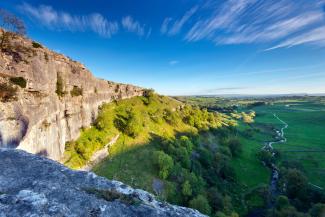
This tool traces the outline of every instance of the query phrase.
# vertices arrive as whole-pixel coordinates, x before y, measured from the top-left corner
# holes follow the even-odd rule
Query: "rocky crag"
[[[79,135],[81,128],[90,126],[97,116],[99,106],[112,101],[142,95],[143,89],[135,86],[115,83],[95,78],[82,64],[60,54],[53,52],[39,44],[29,39],[19,36],[13,36],[5,45],[2,49],[0,57],[0,147],[22,149],[32,153],[36,153],[44,155],[55,160],[60,160],[64,152],[66,142],[76,139]]]
[[[154,196],[142,190],[132,188],[120,182],[107,180],[92,173],[71,170],[56,162],[46,158],[28,153],[22,150],[8,149],[0,149],[0,216],[3,217],[31,216],[35,217],[42,216],[96,217],[105,216],[105,217],[114,216],[118,217],[123,216],[175,216],[202,217],[204,216],[197,211],[187,208],[171,205],[167,203],[157,201]]]

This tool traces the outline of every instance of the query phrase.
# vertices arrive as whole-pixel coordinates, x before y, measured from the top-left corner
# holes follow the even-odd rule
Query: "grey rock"
[[[79,216],[90,217],[114,216],[118,217],[123,216],[177,216],[181,217],[186,216],[201,217],[205,216],[195,210],[157,201],[153,195],[142,190],[132,188],[118,181],[111,181],[90,172],[76,171],[71,170],[56,162],[46,158],[28,153],[24,151],[15,149],[0,149],[0,217],[29,217],[33,216],[38,217],[54,216],[59,217],[75,217]],[[106,193],[106,197],[101,196],[103,192]]]
[[[32,40],[17,36],[10,41],[10,45],[8,49],[0,55],[0,84],[10,84],[10,78],[15,77],[24,77],[27,81],[27,85],[25,89],[15,85],[17,89],[16,99],[6,102],[0,102],[0,147],[10,148],[17,148],[25,150],[31,153],[38,153],[55,160],[61,159],[65,149],[65,143],[79,137],[80,129],[84,127],[89,127],[98,115],[98,108],[104,103],[109,103],[113,101],[143,95],[143,89],[132,85],[120,84],[100,79],[95,78],[85,66],[62,55],[54,52],[44,47],[40,48],[33,48]],[[79,96],[71,96],[71,92],[75,86],[82,89],[83,94]],[[56,93],[58,80],[62,80],[62,91],[65,93],[61,97]]]

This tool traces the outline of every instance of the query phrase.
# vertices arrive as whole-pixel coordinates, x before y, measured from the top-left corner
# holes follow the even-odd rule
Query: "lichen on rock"
[[[176,206],[156,200],[153,195],[142,190],[132,188],[118,181],[111,181],[88,172],[78,171],[73,171],[54,161],[19,150],[11,149],[0,149],[0,217],[32,216],[36,217],[51,216],[78,216],[93,217],[110,216],[114,217],[127,216],[177,216],[201,217],[205,216],[195,210],[183,207]]]

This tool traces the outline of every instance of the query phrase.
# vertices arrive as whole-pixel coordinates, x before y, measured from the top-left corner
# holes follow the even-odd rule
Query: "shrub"
[[[185,197],[193,195],[192,194],[192,189],[190,184],[189,181],[186,180],[182,185],[182,193]]]
[[[143,96],[146,97],[152,97],[154,94],[154,90],[152,89],[145,89],[143,93]]]
[[[242,153],[242,145],[238,139],[232,138],[234,139],[229,139],[228,144],[231,152],[233,156],[237,157],[238,156]]]
[[[325,204],[318,203],[316,204],[311,208],[309,212],[311,216],[315,217],[322,216],[325,214]]]
[[[257,153],[257,158],[261,161],[265,163],[266,165],[270,165],[272,164],[274,160],[271,152],[266,150],[262,150]]]
[[[254,122],[255,113],[253,112],[249,113],[251,114],[247,114],[243,112],[241,113],[243,120],[243,122],[247,124],[250,124]]]
[[[211,207],[210,207],[207,199],[203,195],[199,195],[193,199],[189,202],[189,206],[192,208],[196,209],[202,213],[207,215],[211,214]]]
[[[164,118],[167,123],[173,126],[177,126],[178,122],[178,117],[176,113],[177,112],[174,112],[169,109],[165,109],[164,114]]]
[[[8,102],[12,100],[15,100],[16,99],[16,95],[17,89],[11,85],[2,83],[1,85],[0,83],[0,98],[2,102]]]
[[[57,75],[56,90],[56,94],[60,97],[64,96],[66,93],[64,90],[64,82],[61,76]]]
[[[21,77],[12,77],[11,79],[10,77],[10,82],[21,87],[22,88],[26,88],[27,82],[25,78]]]
[[[34,41],[32,43],[33,48],[42,48],[44,47],[40,44]]]
[[[74,86],[72,90],[70,92],[71,96],[74,97],[80,96],[83,95],[83,89],[77,86]]]
[[[282,210],[283,208],[287,208],[289,205],[290,207],[290,205],[289,201],[287,197],[283,195],[281,195],[277,198],[276,203],[275,205],[278,210]]]
[[[169,176],[170,172],[172,169],[174,165],[173,159],[167,154],[162,151],[155,151],[153,155],[155,164],[158,166],[159,170],[159,177],[163,179],[165,179]]]
[[[44,53],[44,58],[47,63],[49,60],[48,54],[46,53]]]
[[[142,129],[142,124],[138,114],[137,114],[133,111],[127,111],[121,110],[116,114],[116,118],[114,120],[114,124],[117,129],[123,133],[124,133],[129,136],[134,138],[138,136]]]

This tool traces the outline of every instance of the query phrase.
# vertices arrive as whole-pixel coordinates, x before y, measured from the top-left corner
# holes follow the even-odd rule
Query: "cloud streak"
[[[188,11],[177,21],[172,22],[173,18],[166,18],[163,23],[160,31],[169,35],[175,35],[180,33],[186,22],[191,24],[186,30],[182,32],[186,41],[193,42],[203,40],[208,40],[213,42],[218,45],[261,43],[279,43],[279,45],[272,48],[272,49],[299,45],[305,43],[323,45],[325,42],[322,36],[324,24],[324,0],[318,0],[307,1],[301,0],[294,1],[288,0],[266,1],[262,0],[229,0],[216,2],[211,1]],[[192,16],[195,12],[196,16]]]
[[[266,51],[272,50],[280,48],[287,48],[299,45],[306,44],[315,44],[321,46],[325,46],[325,26],[324,26],[312,30],[308,32],[298,36],[288,39],[285,41],[275,46],[265,50]]]
[[[185,13],[183,17],[181,19],[177,20],[173,23],[171,18],[166,18],[163,22],[161,29],[161,32],[170,36],[178,34],[189,19],[195,14],[198,9],[198,6],[195,6]]]
[[[93,13],[86,15],[74,15],[63,11],[59,11],[55,10],[52,6],[45,5],[41,5],[36,7],[27,3],[20,4],[18,7],[21,12],[27,16],[36,23],[38,23],[47,28],[52,30],[63,31],[63,30],[75,32],[83,32],[90,31],[95,33],[102,37],[109,38],[118,33],[118,32],[121,27],[128,32],[134,33],[140,36],[144,36],[146,34],[148,38],[152,32],[150,28],[147,33],[145,30],[145,26],[141,24],[130,16],[122,17],[121,23],[114,21],[109,20],[102,15],[98,13]]]
[[[134,20],[131,16],[127,16],[123,18],[122,17],[122,22],[121,22],[123,27],[126,31],[135,33],[140,36],[143,36],[145,34],[145,30],[144,26],[142,26],[139,22]]]
[[[93,13],[88,15],[76,16],[63,11],[58,11],[54,10],[51,6],[46,5],[42,5],[35,7],[27,3],[23,3],[23,4],[19,6],[20,11],[29,17],[34,21],[50,29],[55,30],[59,30],[78,31],[80,32],[91,31],[103,37],[109,38],[118,32],[119,26],[117,22],[108,20],[99,13]]]
[[[170,62],[169,60],[169,65],[172,66],[179,64],[179,61],[177,60],[171,60]]]

